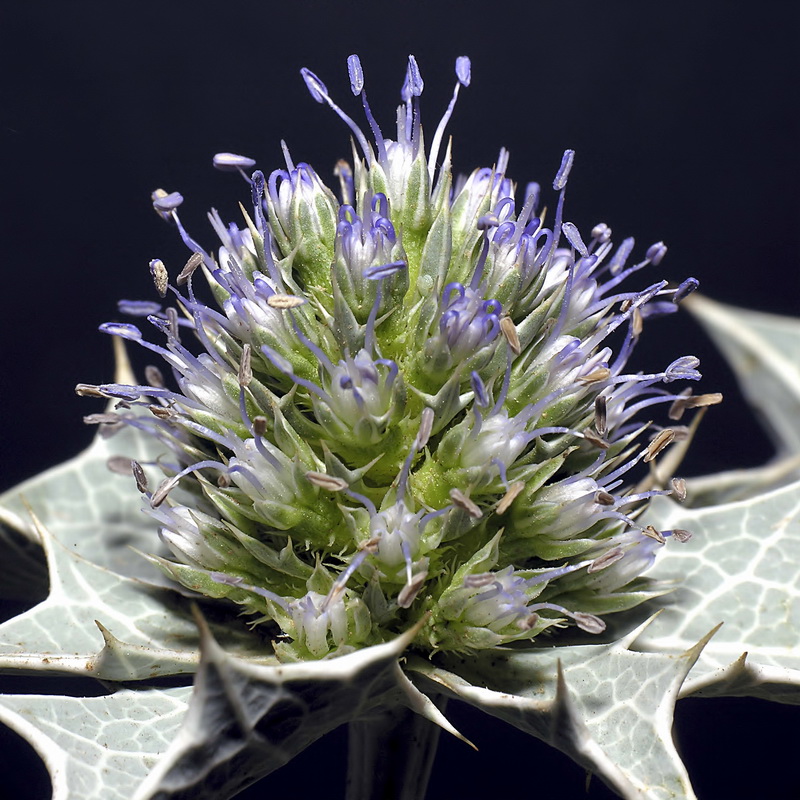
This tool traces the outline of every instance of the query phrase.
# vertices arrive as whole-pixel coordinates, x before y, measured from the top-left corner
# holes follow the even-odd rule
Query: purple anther
[[[470,378],[471,385],[475,396],[475,402],[479,407],[484,408],[488,407],[489,403],[489,399],[485,385],[477,372],[472,371]]]
[[[628,258],[634,246],[635,242],[634,237],[629,237],[622,242],[613,255],[609,264],[609,270],[611,275],[616,275],[623,269]]]
[[[577,228],[573,223],[569,222],[562,223],[562,231],[573,248],[579,252],[581,256],[588,256],[588,249],[583,241]]]
[[[132,401],[139,399],[141,393],[138,391],[137,387],[126,385],[111,383],[113,384],[103,384],[97,387],[104,396],[118,398],[123,400]]]
[[[408,64],[405,81],[402,91],[404,101],[408,102],[411,97],[419,97],[422,93],[424,87],[424,83],[418,66],[415,57],[409,54]]]
[[[313,99],[319,103],[324,103],[328,95],[328,90],[324,83],[312,72],[308,69],[304,67],[300,71],[303,79]]]
[[[355,54],[348,56],[347,63],[351,89],[353,95],[358,96],[363,89],[364,83],[364,78],[361,63],[358,55]]]
[[[699,365],[699,359],[693,356],[685,356],[677,359],[669,365],[665,371],[663,379],[665,383],[680,379],[699,380],[701,375],[697,368]]]
[[[468,56],[461,56],[456,59],[456,75],[460,84],[465,87],[469,87],[471,80],[471,62]]]
[[[215,154],[212,162],[214,167],[222,171],[237,171],[241,169],[251,169],[257,164],[255,160],[245,156],[224,152]]]
[[[154,208],[159,212],[168,213],[180,206],[184,200],[183,196],[177,192],[173,192],[166,194],[156,191],[151,195]]]
[[[540,184],[536,182],[530,182],[526,185],[525,194],[525,203],[527,204],[531,197],[533,197],[532,206],[532,210],[535,210],[538,206],[541,190]]]
[[[646,253],[646,258],[654,265],[658,265],[663,259],[667,251],[667,246],[662,242],[657,242],[649,247]]]
[[[575,154],[574,150],[569,149],[564,152],[561,164],[553,183],[553,190],[560,191],[565,187],[573,164]]]
[[[124,314],[132,316],[146,316],[159,313],[162,308],[160,304],[152,301],[138,301],[122,299],[118,301],[117,306],[119,311]]]
[[[99,330],[104,333],[118,336],[131,341],[141,342],[143,338],[141,331],[135,326],[131,324],[121,323],[104,323],[99,326]]]
[[[675,291],[672,299],[675,304],[679,303],[692,293],[699,287],[699,283],[696,278],[690,277],[683,281]]]
[[[256,170],[252,176],[252,199],[254,207],[257,209],[261,209],[261,199],[264,195],[265,177],[262,171]]]
[[[482,231],[499,225],[499,220],[496,214],[492,213],[488,213],[479,218],[476,225],[477,229]]]
[[[593,227],[591,233],[592,239],[593,239],[601,243],[609,242],[612,232],[606,223],[599,223]]]
[[[369,280],[379,280],[397,273],[406,268],[406,263],[401,260],[394,262],[370,267],[364,270],[364,277]]]

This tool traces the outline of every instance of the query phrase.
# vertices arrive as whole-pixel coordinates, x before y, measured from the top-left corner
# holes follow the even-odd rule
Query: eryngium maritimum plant
[[[682,499],[682,481],[663,488],[637,488],[631,469],[655,456],[682,432],[673,425],[685,408],[713,401],[684,388],[700,377],[697,358],[685,356],[649,374],[625,370],[630,354],[649,319],[672,312],[697,283],[690,278],[677,287],[659,279],[643,288],[629,288],[635,272],[660,263],[667,249],[657,242],[635,261],[633,238],[615,246],[604,223],[583,234],[564,217],[564,199],[574,154],[567,150],[553,182],[552,212],[545,213],[537,183],[522,190],[507,176],[508,153],[502,149],[494,166],[454,179],[444,133],[460,89],[470,84],[470,61],[458,58],[454,96],[426,147],[418,109],[424,81],[410,56],[393,140],[386,137],[370,111],[359,58],[348,59],[351,90],[362,101],[370,136],[337,106],[323,82],[307,69],[302,74],[313,100],[331,107],[349,127],[354,140],[352,162],[338,162],[336,192],[306,163],[295,164],[284,146],[285,167],[265,176],[251,159],[223,152],[214,158],[216,168],[240,172],[249,184],[251,207],[240,225],[208,215],[222,246],[207,251],[180,224],[180,193],[154,192],[157,213],[176,226],[192,257],[173,279],[160,259],[150,263],[156,289],[175,306],[125,301],[119,310],[146,318],[157,331],[154,344],[133,323],[109,322],[101,330],[145,346],[167,363],[168,377],[155,366],[146,369],[147,385],[82,386],[80,391],[118,400],[115,412],[93,418],[105,426],[132,425],[160,441],[163,482],[151,488],[139,463],[132,470],[174,561],[151,556],[175,581],[206,596],[231,600],[274,634],[276,654],[285,661],[323,658],[386,641],[420,623],[414,644],[419,650],[468,652],[540,636],[571,623],[592,635],[604,631],[603,615],[627,609],[665,590],[641,577],[667,539],[685,540],[688,532],[640,526],[635,519],[649,497],[667,493]],[[214,303],[200,298],[199,277],[207,281]],[[666,426],[648,421],[659,410]]]

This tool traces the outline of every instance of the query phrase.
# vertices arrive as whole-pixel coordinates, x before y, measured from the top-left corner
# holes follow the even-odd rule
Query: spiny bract
[[[146,369],[147,386],[108,384],[81,390],[119,400],[115,414],[94,417],[106,426],[132,425],[158,439],[164,449],[157,463],[168,477],[152,492],[140,464],[131,467],[174,560],[151,557],[177,581],[206,596],[229,599],[277,629],[276,652],[283,660],[318,658],[386,640],[424,618],[416,643],[422,649],[468,651],[534,637],[571,620],[590,634],[605,629],[600,615],[628,608],[665,590],[640,577],[667,538],[684,539],[688,532],[642,528],[633,518],[654,494],[682,494],[682,482],[639,492],[625,483],[632,466],[651,459],[681,431],[636,420],[645,407],[667,403],[672,421],[686,408],[712,402],[714,397],[672,392],[672,382],[699,379],[697,358],[683,356],[654,374],[628,373],[624,367],[647,319],[673,311],[697,283],[691,278],[676,288],[661,280],[638,292],[619,288],[631,274],[662,261],[665,245],[651,245],[642,261],[629,266],[632,238],[613,248],[609,227],[599,223],[586,239],[563,217],[565,191],[574,153],[566,151],[552,186],[557,195],[552,225],[547,227],[537,183],[520,193],[506,174],[508,154],[502,149],[496,164],[452,181],[450,145],[438,158],[459,90],[470,84],[470,61],[457,59],[455,90],[426,154],[418,109],[423,82],[414,57],[409,57],[394,141],[384,137],[369,108],[359,57],[349,57],[351,92],[360,98],[374,142],[335,104],[323,82],[307,69],[301,73],[314,100],[331,106],[354,135],[353,165],[341,160],[335,169],[341,201],[307,163],[295,164],[284,146],[286,167],[265,176],[248,157],[218,153],[214,166],[240,172],[251,188],[252,210],[243,227],[208,216],[223,245],[215,256],[189,236],[178,217],[181,194],[155,191],[154,208],[176,227],[193,256],[173,283],[160,259],[150,265],[160,296],[173,295],[178,309],[137,302],[121,302],[121,311],[146,317],[165,341],[152,345],[133,324],[106,323],[101,330],[148,347],[169,365],[175,389],[155,366]],[[193,286],[198,268],[205,275],[218,308],[198,298]]]

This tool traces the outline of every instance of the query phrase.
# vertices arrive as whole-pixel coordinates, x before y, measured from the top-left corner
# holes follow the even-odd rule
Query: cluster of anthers
[[[672,311],[698,284],[692,277],[676,287],[660,280],[639,291],[620,288],[635,272],[660,263],[667,249],[659,242],[632,264],[633,238],[613,247],[610,228],[598,223],[585,238],[562,214],[574,152],[566,151],[552,186],[558,200],[548,228],[537,183],[520,192],[506,175],[508,153],[502,149],[495,165],[452,180],[450,143],[441,151],[458,92],[470,83],[470,59],[457,59],[455,91],[426,152],[418,107],[423,83],[416,61],[409,57],[394,141],[385,137],[369,109],[359,57],[348,59],[351,90],[361,101],[372,139],[335,103],[323,82],[305,68],[301,73],[313,99],[332,108],[353,133],[353,160],[337,164],[339,198],[307,163],[294,164],[284,144],[285,167],[265,176],[250,158],[223,152],[214,158],[216,168],[240,172],[251,189],[252,211],[241,226],[208,214],[222,245],[214,255],[190,236],[179,219],[180,193],[154,192],[154,209],[175,226],[192,255],[173,281],[159,259],[149,265],[158,293],[176,304],[122,301],[120,311],[146,317],[162,340],[151,344],[133,323],[106,323],[100,329],[149,349],[169,365],[169,378],[153,365],[145,369],[146,385],[80,385],[79,393],[116,399],[115,411],[86,418],[110,431],[131,425],[159,442],[156,465],[167,477],[151,491],[142,464],[132,462],[133,475],[172,558],[150,557],[174,579],[197,593],[238,603],[260,623],[273,626],[275,652],[283,660],[319,658],[386,640],[424,619],[414,645],[428,651],[469,651],[533,637],[571,622],[591,634],[605,630],[601,615],[627,609],[665,590],[642,576],[667,539],[685,540],[686,530],[659,531],[636,522],[648,498],[664,493],[683,499],[681,479],[657,489],[626,483],[630,469],[653,459],[686,430],[675,424],[685,409],[718,402],[719,395],[696,395],[672,386],[699,378],[697,358],[682,356],[657,373],[627,373],[626,363],[646,321]],[[646,408],[666,404],[670,422],[664,428],[639,419]],[[198,298],[195,281],[203,273],[214,303]]]

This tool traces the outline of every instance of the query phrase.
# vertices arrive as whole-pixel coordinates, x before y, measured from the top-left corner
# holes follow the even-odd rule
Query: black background
[[[451,124],[457,170],[492,164],[501,145],[511,150],[510,177],[550,183],[566,146],[577,150],[565,215],[584,232],[601,220],[613,227],[616,240],[635,234],[640,250],[663,238],[671,249],[662,265],[642,279],[698,277],[707,296],[775,313],[797,314],[800,293],[797,82],[800,17],[793,2],[740,3],[723,0],[684,2],[401,2],[146,2],[115,4],[91,1],[10,3],[0,15],[0,109],[2,313],[0,317],[3,434],[0,490],[74,454],[90,440],[80,417],[97,406],[72,394],[75,382],[105,382],[111,375],[110,343],[96,325],[116,316],[117,298],[155,299],[146,264],[161,257],[175,275],[187,255],[177,236],[150,208],[149,193],[156,187],[183,192],[182,221],[206,247],[215,242],[204,214],[213,205],[231,220],[248,195],[243,181],[211,169],[211,155],[225,150],[253,156],[265,173],[282,165],[279,141],[285,138],[296,161],[307,160],[326,178],[339,156],[349,156],[348,131],[332,112],[312,102],[297,72],[306,65],[322,77],[338,101],[360,119],[358,103],[350,95],[345,62],[352,51],[361,55],[372,107],[389,136],[408,52],[416,55],[426,82],[422,111],[429,137],[452,91],[454,58],[469,53],[473,64],[473,84],[463,92]],[[678,739],[701,798],[800,797],[794,764],[797,718],[792,709],[743,700],[689,701],[678,706]],[[542,798],[584,796],[582,772],[559,754],[485,717],[453,707],[453,719],[482,750],[477,756],[456,741],[443,742],[430,796],[471,798],[508,791]],[[729,372],[688,314],[649,326],[638,359],[656,368],[687,352],[702,357],[705,390],[724,390],[727,403],[709,415],[687,467],[687,475],[764,462],[771,448],[739,398]],[[297,797],[338,796],[344,773],[344,738],[338,734],[321,741],[247,797],[282,791]],[[47,780],[18,747],[0,751],[0,765],[10,797],[46,798]],[[589,798],[610,796],[595,780]]]

